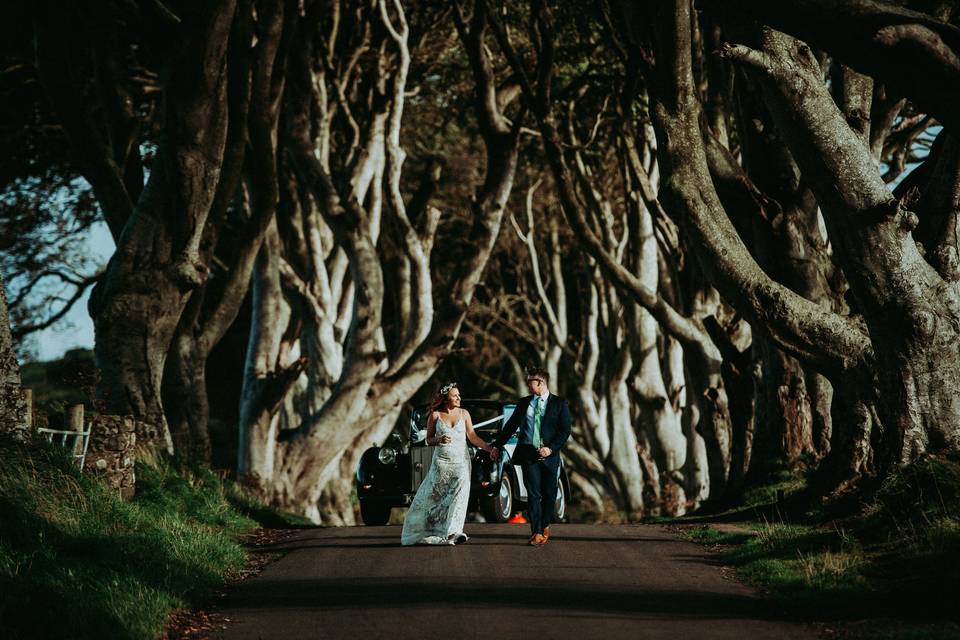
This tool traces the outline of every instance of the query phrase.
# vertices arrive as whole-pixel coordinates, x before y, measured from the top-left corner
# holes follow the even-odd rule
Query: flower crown
[[[453,388],[457,388],[457,382],[452,382],[445,385],[440,388],[439,395],[445,397]]]

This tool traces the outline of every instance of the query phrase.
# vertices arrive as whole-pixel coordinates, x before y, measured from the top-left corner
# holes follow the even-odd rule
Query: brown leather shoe
[[[548,541],[543,535],[538,533],[533,535],[530,540],[528,544],[532,546],[536,546],[537,547],[542,546]]]
[[[545,539],[545,540],[549,539],[550,535],[549,530],[550,529],[549,526],[544,529],[543,536]]]

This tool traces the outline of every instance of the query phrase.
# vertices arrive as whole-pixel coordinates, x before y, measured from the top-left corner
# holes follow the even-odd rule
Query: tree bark
[[[960,124],[954,106],[960,98],[960,28],[931,15],[879,0],[856,0],[840,3],[824,0],[788,0],[771,4],[762,0],[749,0],[736,3],[724,3],[722,10],[731,10],[739,20],[749,17],[791,34],[827,51],[844,64],[880,80],[897,94],[910,97],[923,109],[933,114],[943,123],[952,128]],[[926,71],[922,74],[915,73],[918,67]],[[720,5],[716,0],[712,0],[708,5]]]
[[[191,292],[205,279],[208,268],[199,258],[200,241],[220,178],[229,116],[226,112],[227,50],[236,3],[224,1],[208,12],[199,11],[185,18],[165,75],[165,122],[157,157],[149,180],[125,228],[105,274],[92,293],[90,303],[97,338],[95,352],[102,379],[98,391],[115,413],[129,414],[160,427],[166,449],[172,453],[172,442],[162,407],[161,386],[165,360],[182,312]]]
[[[8,434],[17,439],[26,439],[28,435],[27,413],[29,408],[25,406],[22,391],[20,373],[10,327],[5,290],[2,277],[0,275],[0,434]]]
[[[960,448],[960,399],[952,390],[960,387],[960,352],[958,348],[957,291],[919,253],[912,233],[918,223],[917,215],[901,206],[886,188],[867,147],[847,123],[822,84],[819,66],[803,43],[769,29],[763,29],[759,51],[740,46],[728,48],[727,53],[759,74],[764,94],[822,208],[831,237],[836,240],[836,255],[847,277],[855,303],[863,313],[877,358],[879,375],[879,413],[885,429],[880,445],[880,469],[888,470],[909,463],[927,451],[954,451]]]
[[[302,360],[286,363],[281,347],[290,317],[289,307],[284,301],[280,287],[278,266],[280,246],[275,223],[270,223],[255,266],[252,284],[252,315],[240,402],[239,438],[237,476],[245,483],[265,493],[274,476],[277,451],[278,425],[277,413],[288,391],[299,376],[304,364]]]

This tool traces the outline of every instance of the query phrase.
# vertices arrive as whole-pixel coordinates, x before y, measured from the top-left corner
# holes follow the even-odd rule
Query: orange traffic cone
[[[518,512],[507,521],[507,523],[512,524],[527,524],[528,520],[524,516],[522,512]]]

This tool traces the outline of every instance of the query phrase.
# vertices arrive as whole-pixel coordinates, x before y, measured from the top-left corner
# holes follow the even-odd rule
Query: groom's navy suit
[[[504,445],[517,431],[521,431],[520,439],[510,462],[521,467],[529,501],[528,516],[533,534],[542,533],[552,522],[557,491],[558,470],[560,463],[560,450],[570,436],[572,420],[568,402],[559,396],[549,394],[540,424],[541,445],[551,450],[551,456],[540,458],[536,448],[528,441],[529,429],[527,413],[534,396],[530,395],[518,401],[514,411],[493,445],[502,451]]]

